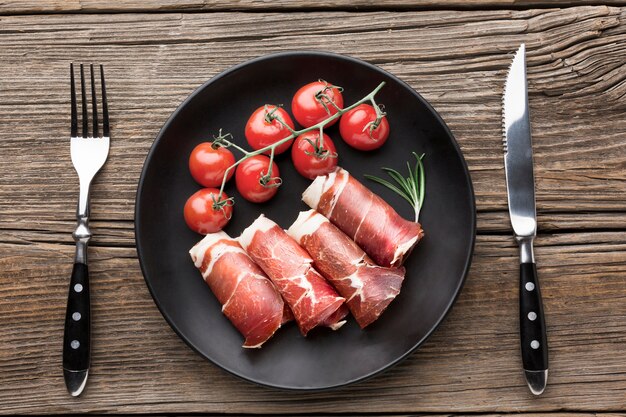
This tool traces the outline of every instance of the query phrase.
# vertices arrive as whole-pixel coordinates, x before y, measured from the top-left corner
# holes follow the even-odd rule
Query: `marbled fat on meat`
[[[252,260],[241,247],[237,241],[223,232],[219,232],[208,235],[190,250],[191,258],[196,266],[222,306],[222,312],[226,316],[245,338],[244,348],[258,348],[272,336],[285,320],[284,302],[275,287],[260,268]]]
[[[423,235],[423,231],[419,223],[409,221],[403,218],[386,202],[367,188],[353,177],[345,169],[338,168],[335,172],[322,176],[318,176],[303,194],[303,201],[308,205],[326,217],[360,246],[379,266],[400,266],[406,258],[414,246]]]
[[[302,334],[305,335],[316,326],[325,326],[337,329],[344,323],[343,318],[349,313],[344,305],[345,299],[337,294],[333,288],[312,266],[312,260],[306,251],[299,246],[286,232],[275,223],[261,215],[242,234],[239,238],[241,245],[270,278],[291,309]]]
[[[391,268],[377,266],[356,243],[319,213],[313,210],[301,213],[288,232],[313,258],[315,267],[337,290],[346,300],[347,305],[360,327],[364,328],[376,320],[399,293],[405,274],[405,268]]]

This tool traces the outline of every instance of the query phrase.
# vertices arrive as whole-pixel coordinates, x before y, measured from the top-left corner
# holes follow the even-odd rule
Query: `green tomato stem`
[[[269,178],[273,177],[272,176],[272,172],[273,164],[275,153],[275,147],[271,148],[270,159],[267,176]]]
[[[243,153],[243,154],[247,156],[249,153],[248,151],[237,145],[231,142],[229,142],[229,147],[231,146]]]

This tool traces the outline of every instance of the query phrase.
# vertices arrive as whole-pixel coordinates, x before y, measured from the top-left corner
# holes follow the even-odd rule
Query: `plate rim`
[[[314,50],[292,50],[263,55],[241,62],[218,73],[203,83],[190,93],[174,110],[160,129],[151,145],[143,163],[135,198],[135,208],[133,217],[135,246],[142,275],[152,298],[159,311],[170,327],[193,351],[219,368],[240,379],[249,383],[272,389],[295,392],[319,392],[328,391],[348,386],[365,381],[386,371],[400,363],[417,350],[439,327],[451,311],[459,296],[467,278],[474,255],[477,229],[476,224],[476,199],[470,172],[465,158],[456,138],[441,116],[426,99],[421,96],[413,87],[398,77],[376,65],[355,57],[334,52]],[[153,287],[148,279],[142,258],[142,249],[137,236],[141,233],[139,222],[139,215],[144,182],[146,177],[146,169],[153,157],[164,133],[174,121],[178,115],[195,97],[212,84],[246,66],[278,58],[293,57],[310,56],[343,60],[367,67],[373,71],[380,72],[407,88],[434,116],[452,140],[453,147],[460,158],[463,168],[469,193],[472,212],[471,219],[471,236],[469,250],[461,278],[454,291],[454,295],[446,306],[443,313],[428,332],[403,354],[381,367],[362,376],[353,378],[344,382],[323,387],[295,387],[268,383],[251,378],[218,363],[200,351],[193,342],[183,335],[167,312],[162,308]]]

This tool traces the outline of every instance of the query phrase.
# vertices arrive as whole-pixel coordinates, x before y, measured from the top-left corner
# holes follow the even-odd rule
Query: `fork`
[[[78,137],[78,118],[76,92],[74,74],[74,66],[70,63],[71,80],[71,160],[79,178],[80,188],[77,212],[77,226],[73,234],[76,245],[75,259],[72,272],[66,313],[63,346],[63,370],[66,387],[72,396],[79,396],[85,388],[90,366],[90,301],[87,259],[87,246],[92,235],[89,229],[89,198],[91,182],[104,164],[108,156],[110,139],[109,122],[103,66],[100,66],[102,109],[102,137],[99,133],[97,103],[93,64],[90,64],[92,108],[92,136],[89,136],[87,102],[84,69],[80,64],[82,120],[82,135]]]

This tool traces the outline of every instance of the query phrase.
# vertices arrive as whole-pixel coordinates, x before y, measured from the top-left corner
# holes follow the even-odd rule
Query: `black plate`
[[[213,78],[198,89],[175,110],[158,135],[146,159],[137,193],[135,218],[137,249],[142,270],[155,302],[170,325],[193,349],[225,370],[244,379],[267,386],[286,389],[313,390],[333,388],[363,380],[397,363],[417,348],[437,327],[453,304],[462,286],[471,261],[475,234],[475,206],[472,185],[465,161],[453,136],[443,121],[427,102],[404,82],[375,66],[350,57],[321,52],[289,52],[262,57],[234,67]],[[283,103],[290,113],[291,98],[298,87],[320,78],[344,87],[344,100],[347,106],[366,95],[382,81],[388,83],[377,96],[377,102],[384,104],[391,126],[390,139],[380,150],[368,153],[354,150],[346,146],[339,136],[337,125],[327,130],[337,147],[341,165],[387,201],[406,218],[412,219],[412,208],[395,194],[363,178],[364,173],[381,174],[380,166],[388,166],[403,170],[413,151],[426,154],[427,197],[420,219],[427,234],[406,263],[407,274],[401,293],[379,320],[362,332],[353,320],[336,332],[319,328],[303,339],[294,324],[287,325],[259,350],[241,349],[242,337],[221,313],[219,304],[191,262],[188,251],[201,237],[187,228],[182,215],[185,199],[200,188],[188,173],[188,156],[196,144],[208,140],[221,128],[232,133],[238,143],[246,146],[244,131],[245,122],[254,109],[266,103]],[[255,205],[238,196],[232,182],[225,191],[236,198],[234,216],[225,230],[234,238],[262,212],[286,229],[306,207],[299,198],[309,182],[294,170],[287,153],[277,158],[284,183],[275,198],[266,204]]]

